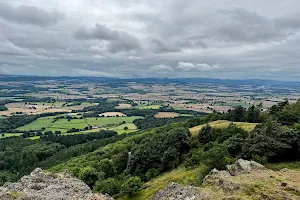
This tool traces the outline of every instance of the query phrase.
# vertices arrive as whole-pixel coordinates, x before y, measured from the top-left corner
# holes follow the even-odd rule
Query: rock
[[[252,171],[259,170],[264,170],[265,168],[264,166],[254,161],[249,161],[241,159],[238,159],[235,163],[231,165],[227,165],[226,167],[228,172],[232,175],[237,175],[243,173],[248,173]]]
[[[37,168],[28,176],[23,177],[16,183],[7,184],[0,188],[0,199],[3,200],[61,200],[113,200],[112,198],[106,195],[98,194],[94,194],[90,188],[82,181],[78,179],[73,177],[71,174],[67,173],[51,174],[53,173],[44,173],[41,168]]]
[[[178,184],[174,183],[170,183],[167,188],[164,189],[155,194],[152,200],[208,200],[210,199],[208,194],[204,193],[201,193],[200,189],[195,187],[189,186],[182,186]]]

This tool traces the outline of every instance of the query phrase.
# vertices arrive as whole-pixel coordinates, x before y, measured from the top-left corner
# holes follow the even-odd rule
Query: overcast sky
[[[31,0],[0,0],[0,74],[46,75],[53,76],[67,75],[74,76],[148,77],[206,77],[239,79],[250,78],[292,80],[300,80],[300,0],[163,0],[159,1],[149,0]]]

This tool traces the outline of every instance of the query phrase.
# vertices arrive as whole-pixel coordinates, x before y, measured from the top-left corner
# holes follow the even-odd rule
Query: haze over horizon
[[[8,1],[0,0],[0,74],[63,76],[97,76],[126,78],[147,77],[192,77],[234,79],[259,79],[300,80],[299,64],[300,58],[300,2],[296,0],[267,0],[263,1],[237,0],[184,1],[180,0],[153,1],[135,0],[122,1],[118,0],[90,0],[64,1],[54,0],[50,1],[40,0],[12,0]]]

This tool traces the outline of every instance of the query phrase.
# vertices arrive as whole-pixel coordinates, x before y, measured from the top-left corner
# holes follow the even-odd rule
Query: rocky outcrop
[[[61,173],[57,174],[47,173],[43,172],[40,168],[36,168],[30,175],[23,177],[16,183],[7,184],[0,188],[0,199],[3,200],[113,200],[112,198],[106,195],[98,194],[94,194],[89,187],[82,181],[78,179],[67,173]]]
[[[262,165],[256,162],[239,159],[234,164],[226,166],[227,170],[220,171],[214,168],[204,179],[201,187],[183,186],[172,182],[168,187],[160,191],[154,195],[153,200],[208,200],[231,199],[275,199],[298,200],[300,199],[300,172],[286,169],[277,172],[267,169]]]
[[[209,199],[209,195],[204,193],[201,193],[198,188],[190,186],[182,186],[178,184],[174,183],[170,183],[167,188],[164,189],[155,194],[152,200],[173,200],[177,199],[184,200],[190,200],[205,199]]]

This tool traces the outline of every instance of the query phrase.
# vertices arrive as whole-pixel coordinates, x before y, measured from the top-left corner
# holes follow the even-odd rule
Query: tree
[[[107,178],[111,177],[115,174],[115,170],[112,162],[107,158],[104,159],[99,162],[100,163],[95,164],[95,168],[100,171],[104,172],[106,174],[105,177]]]
[[[99,174],[95,168],[91,167],[86,167],[82,169],[79,174],[79,178],[82,180],[91,187],[92,187],[99,178]]]
[[[208,151],[204,152],[203,157],[203,162],[207,165],[211,167],[209,168],[225,169],[226,165],[230,163],[231,161],[230,154],[229,154],[227,146],[224,144],[214,144]]]
[[[125,125],[124,130],[128,130],[128,127],[126,126]]]
[[[205,144],[211,141],[212,141],[213,137],[213,130],[211,126],[207,125],[206,125],[204,126],[200,129],[200,130],[198,134],[198,138],[200,143]]]
[[[252,106],[248,108],[246,117],[246,121],[250,122],[251,123],[256,123],[260,121],[259,118],[260,113],[260,109],[259,107],[255,107],[253,104]]]
[[[101,181],[97,181],[93,189],[96,191],[100,192],[104,194],[106,193],[110,195],[114,195],[119,193],[121,190],[121,185],[119,181],[113,178],[108,178],[108,179]]]
[[[131,177],[125,181],[126,182],[122,184],[122,192],[125,194],[131,195],[130,196],[134,194],[140,190],[142,186],[142,182],[140,177]]]
[[[289,126],[284,126],[275,121],[270,120],[265,123],[261,125],[257,126],[257,127],[249,136],[245,141],[243,145],[242,152],[243,157],[247,159],[251,159],[255,156],[264,157],[272,161],[282,161],[292,159],[299,157],[299,145],[300,137],[298,132],[292,128],[288,127]]]

